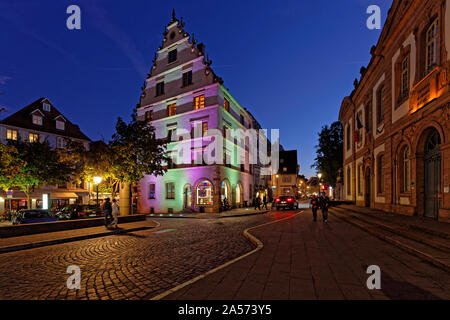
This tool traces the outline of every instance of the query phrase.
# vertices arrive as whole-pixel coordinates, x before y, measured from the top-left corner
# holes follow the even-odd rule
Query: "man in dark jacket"
[[[104,219],[105,227],[107,227],[109,225],[112,218],[112,206],[110,200],[110,198],[107,198],[104,203],[102,208],[104,213],[105,221]]]
[[[327,197],[325,192],[323,192],[322,195],[319,200],[321,209],[322,210],[323,220],[326,224],[328,220],[328,209],[330,205],[330,199]]]
[[[317,221],[317,212],[319,208],[320,204],[319,203],[319,199],[314,195],[311,200],[310,202],[311,204],[313,215],[313,217],[314,221]]]

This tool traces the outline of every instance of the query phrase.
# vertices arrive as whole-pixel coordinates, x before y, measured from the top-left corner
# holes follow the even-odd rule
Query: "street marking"
[[[177,230],[175,229],[166,229],[162,230],[159,231],[153,233],[157,234],[161,234],[164,233],[173,232]]]
[[[264,245],[259,239],[252,235],[249,231],[258,228],[290,219],[298,216],[299,214],[305,211],[299,211],[292,216],[253,227],[244,230],[243,234],[246,238],[257,246],[255,249],[220,266],[201,275],[164,292],[150,299],[151,300],[160,300],[173,293],[208,276],[229,266],[263,249]]]

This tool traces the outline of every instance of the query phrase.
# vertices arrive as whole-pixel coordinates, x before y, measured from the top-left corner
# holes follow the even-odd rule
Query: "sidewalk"
[[[271,210],[269,205],[269,210],[255,210],[252,208],[240,208],[227,211],[220,213],[191,213],[169,214],[152,214],[148,215],[149,217],[162,218],[184,218],[203,219],[226,218],[239,217],[255,215],[266,214]]]
[[[118,229],[112,230],[107,229],[103,226],[69,230],[63,231],[44,233],[0,239],[0,254],[8,252],[23,250],[57,244],[77,241],[94,238],[102,237],[110,235],[121,234],[137,231],[146,230],[158,227],[160,223],[150,220],[143,221],[119,224]]]
[[[155,299],[184,300],[309,300],[348,299],[352,300],[381,299],[450,299],[450,275],[444,271],[434,267],[392,245],[369,235],[360,229],[330,215],[328,224],[321,222],[312,222],[312,211],[308,210],[290,219],[255,228],[249,232],[262,242],[264,247],[260,250],[197,281],[161,296]],[[367,269],[371,265],[378,265],[382,272],[382,290],[368,290],[366,283],[368,278]]]

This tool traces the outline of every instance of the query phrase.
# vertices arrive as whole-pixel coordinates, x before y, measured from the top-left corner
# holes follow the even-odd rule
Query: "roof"
[[[293,150],[289,151],[280,151],[279,154],[279,160],[280,164],[279,171],[280,174],[298,174],[298,167],[297,150]],[[287,171],[284,171],[283,168],[287,168]]]
[[[67,137],[90,141],[90,139],[82,132],[78,126],[72,123],[54,107],[50,101],[46,98],[40,98],[29,105],[21,109],[15,113],[0,121],[0,124],[48,133],[59,135]],[[42,126],[33,124],[31,115],[37,111],[44,115],[43,118]],[[65,123],[65,128],[62,130],[56,128],[56,118],[60,117]],[[51,106],[50,112],[43,110],[43,104],[45,102]]]

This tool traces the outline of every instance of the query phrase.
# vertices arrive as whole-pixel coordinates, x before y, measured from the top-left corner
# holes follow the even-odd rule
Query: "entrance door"
[[[185,188],[184,197],[185,195],[184,203],[184,207],[185,209],[193,207],[192,206],[192,191],[191,186],[186,186]]]
[[[366,186],[365,191],[366,195],[365,200],[365,205],[366,207],[370,207],[371,203],[371,177],[370,168],[368,168],[366,172]]]
[[[441,191],[441,162],[440,139],[440,135],[435,129],[428,138],[425,147],[424,163],[425,183],[425,216],[437,220],[439,215],[439,195]]]

